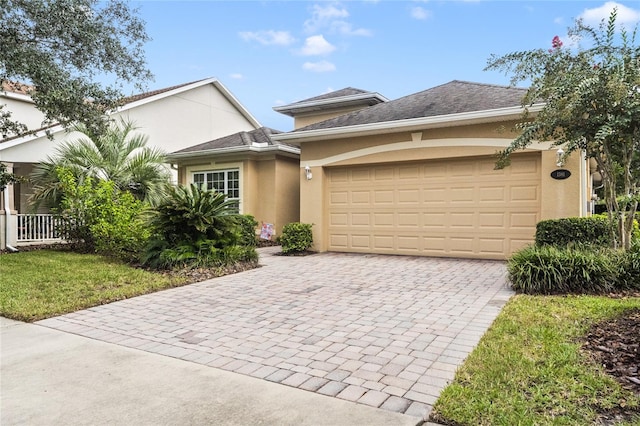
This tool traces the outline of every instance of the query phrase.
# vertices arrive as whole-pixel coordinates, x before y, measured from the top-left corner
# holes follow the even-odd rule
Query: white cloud
[[[354,29],[352,24],[344,19],[349,18],[349,13],[347,9],[337,3],[323,5],[315,4],[312,8],[312,17],[304,22],[304,26],[305,32],[310,33],[317,32],[322,29],[328,29],[332,33],[354,36],[371,36],[372,32],[369,29],[359,28]]]
[[[431,17],[431,12],[423,8],[418,6],[419,7],[413,7],[411,10],[411,17],[418,20],[425,20]]]
[[[617,8],[617,23],[624,24],[634,24],[640,21],[640,10],[635,10],[613,1],[609,1],[599,7],[591,9],[585,9],[580,16],[584,21],[585,23],[593,25],[598,24],[603,20],[607,20],[614,8]]]
[[[305,40],[305,44],[300,51],[301,54],[305,56],[326,55],[332,52],[336,49],[333,45],[326,41],[323,35],[318,35],[309,37]]]
[[[242,74],[238,73],[232,73],[231,75],[230,73],[230,78],[240,80],[244,78],[244,76]]]
[[[556,24],[560,25],[564,24],[564,18],[560,17],[556,17],[553,22]]]
[[[305,62],[302,67],[305,71],[320,72],[329,72],[337,70],[333,63],[326,61],[320,61],[318,62]]]
[[[329,86],[325,91],[324,94],[327,94],[335,91],[335,89],[333,89],[333,88]]]
[[[240,32],[239,34],[242,39],[246,41],[256,41],[264,45],[281,45],[286,46],[292,44],[296,39],[287,31],[282,31],[266,30],[268,31],[248,32]]]
[[[344,8],[339,8],[332,4],[324,6],[314,4],[312,10],[312,17],[304,23],[305,30],[308,32],[314,32],[321,28],[329,26],[332,21],[336,19],[347,18],[349,15],[348,11]]]

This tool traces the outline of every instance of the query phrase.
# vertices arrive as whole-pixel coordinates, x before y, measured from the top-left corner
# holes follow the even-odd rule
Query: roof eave
[[[369,106],[380,103],[387,102],[387,98],[376,92],[367,93],[330,98],[307,102],[303,102],[276,107],[273,107],[273,110],[280,113],[291,116],[301,113],[316,111],[321,110],[325,107],[329,106],[336,107],[346,107],[356,105],[365,105]],[[375,100],[374,104],[362,101]]]
[[[272,145],[265,147],[249,146],[245,146],[221,148],[208,149],[179,153],[174,153],[167,155],[167,159],[171,161],[194,158],[206,156],[241,153],[257,153],[280,152],[299,156],[300,153],[300,149],[296,147],[277,144],[279,145]]]
[[[427,117],[414,118],[366,124],[302,131],[296,131],[272,135],[272,139],[279,142],[285,142],[297,144],[307,142],[334,139],[339,137],[364,136],[422,130],[431,128],[450,127],[456,125],[469,125],[521,118],[525,108],[521,107],[508,107],[504,108]],[[530,113],[536,113],[541,110],[544,104],[535,104],[526,108]]]

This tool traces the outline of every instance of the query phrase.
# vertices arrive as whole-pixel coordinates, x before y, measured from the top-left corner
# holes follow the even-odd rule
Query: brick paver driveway
[[[476,344],[512,293],[505,285],[505,263],[492,261],[440,259],[417,257],[324,253],[305,257],[274,256],[271,249],[261,249],[262,268],[118,302],[42,321],[41,325],[117,344],[174,357],[384,409],[421,417],[427,415],[442,389],[453,377],[456,369]]]

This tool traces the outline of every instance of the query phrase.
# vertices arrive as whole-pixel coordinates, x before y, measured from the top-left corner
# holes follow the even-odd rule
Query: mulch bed
[[[603,367],[606,372],[616,378],[624,388],[628,389],[640,394],[640,309],[635,309],[627,313],[622,317],[613,320],[595,324],[586,336],[584,346]]]
[[[585,338],[583,349],[589,353],[603,368],[605,372],[613,377],[625,388],[640,395],[640,308],[626,312],[622,317],[593,325]],[[612,425],[625,420],[629,421],[640,419],[640,410],[621,408],[600,414],[600,423],[604,425]]]
[[[260,267],[257,261],[253,262],[240,262],[230,266],[213,268],[202,268],[184,269],[172,270],[161,272],[166,276],[185,278],[187,279],[187,283],[191,284],[227,275],[254,269]]]

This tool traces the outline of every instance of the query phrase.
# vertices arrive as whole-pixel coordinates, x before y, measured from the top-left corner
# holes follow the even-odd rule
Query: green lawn
[[[164,289],[185,284],[187,279],[167,276],[134,268],[97,255],[79,254],[61,251],[38,250],[34,251],[0,255],[0,316],[25,321],[33,321]]]
[[[550,297],[518,295],[511,299],[479,344],[458,371],[455,380],[442,393],[434,408],[432,419],[448,424],[470,425],[593,425],[598,413],[619,407],[635,408],[640,413],[640,397],[624,389],[606,374],[580,350],[580,340],[591,323],[618,316],[626,310],[640,306],[640,298],[614,299],[605,297],[587,296]],[[630,424],[640,424],[639,416]]]

